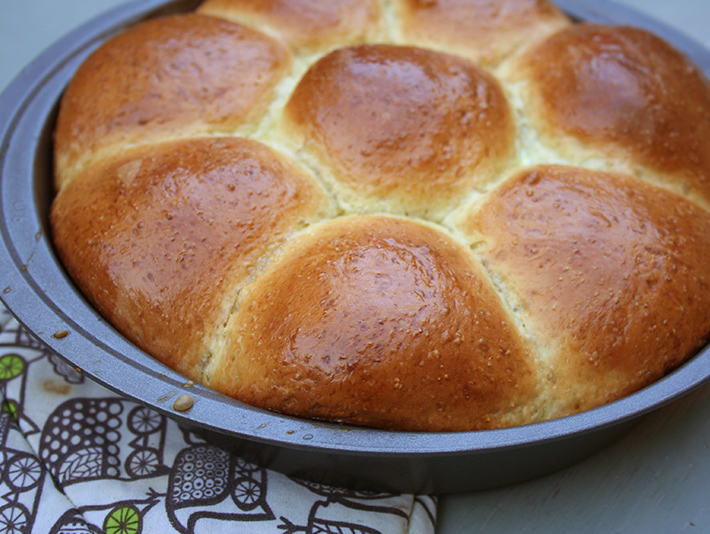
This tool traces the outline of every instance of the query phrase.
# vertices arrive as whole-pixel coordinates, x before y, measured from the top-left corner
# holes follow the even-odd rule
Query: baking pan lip
[[[248,406],[198,385],[186,385],[187,380],[130,344],[98,315],[74,287],[52,251],[46,218],[47,192],[38,187],[34,177],[52,168],[47,157],[51,123],[60,94],[79,63],[99,44],[124,27],[159,13],[186,10],[198,4],[193,0],[139,0],[119,7],[89,22],[55,43],[20,73],[0,97],[0,297],[20,322],[50,349],[111,390],[148,405],[186,425],[206,429],[223,435],[293,449],[334,452],[339,454],[405,458],[469,455],[542,445],[601,430],[635,419],[695,389],[710,378],[710,347],[667,376],[640,391],[602,407],[555,420],[507,429],[441,433],[393,432],[324,423],[286,416]],[[569,14],[584,20],[641,26],[656,32],[687,54],[710,77],[710,53],[694,41],[656,21],[608,1],[565,0],[556,3]],[[191,394],[197,402],[186,414],[173,411],[171,402],[182,393]],[[63,329],[70,334],[60,339],[53,334]]]

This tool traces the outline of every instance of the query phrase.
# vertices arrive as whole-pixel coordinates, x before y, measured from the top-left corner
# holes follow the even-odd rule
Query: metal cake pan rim
[[[635,393],[601,407],[559,419],[512,428],[480,431],[439,433],[386,431],[338,425],[290,417],[245,405],[200,386],[188,387],[184,378],[126,342],[91,310],[83,309],[80,297],[70,301],[70,312],[55,306],[54,289],[46,285],[53,275],[62,284],[72,285],[63,274],[49,272],[56,264],[37,204],[34,183],[14,192],[9,177],[18,165],[37,165],[37,145],[17,146],[25,132],[45,128],[52,102],[64,87],[57,85],[66,80],[74,65],[97,44],[123,27],[167,9],[181,10],[197,2],[181,0],[132,1],[86,23],[55,43],[24,69],[0,96],[0,187],[0,234],[4,243],[0,254],[0,296],[17,319],[51,350],[112,390],[156,409],[185,424],[207,429],[228,436],[295,449],[334,451],[345,454],[405,457],[465,455],[483,451],[512,449],[562,440],[567,437],[596,431],[634,419],[680,397],[710,379],[710,349],[706,348],[671,374]],[[659,22],[611,2],[573,1],[556,2],[560,7],[572,15],[585,20],[642,26],[659,34],[691,57],[706,74],[710,76],[710,53],[692,40]],[[173,398],[186,391],[198,400],[190,412],[178,413],[171,409]],[[121,375],[126,372],[135,372],[155,386],[155,391]],[[60,340],[52,335],[59,330],[68,330],[70,335]],[[78,308],[82,317],[72,315]],[[97,329],[108,338],[94,334]],[[36,202],[28,204],[28,195]]]

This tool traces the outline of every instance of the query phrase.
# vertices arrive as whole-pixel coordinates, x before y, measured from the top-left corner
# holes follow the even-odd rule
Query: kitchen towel
[[[4,309],[0,307],[0,389],[3,393],[0,414],[0,533],[97,534],[239,533],[262,534],[434,534],[437,498],[430,496],[355,491],[297,480],[253,464],[208,443],[160,413],[107,390],[46,349]]]

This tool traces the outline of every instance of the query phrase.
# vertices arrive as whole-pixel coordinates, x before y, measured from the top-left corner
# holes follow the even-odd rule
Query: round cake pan
[[[197,1],[139,0],[109,12],[64,37],[29,65],[0,97],[0,296],[19,321],[51,350],[109,389],[153,408],[202,433],[209,441],[287,475],[364,490],[429,493],[450,493],[482,489],[522,481],[559,469],[591,454],[623,434],[641,416],[693,390],[710,378],[710,349],[703,350],[683,366],[656,383],[621,400],[587,412],[542,423],[500,430],[451,433],[406,433],[357,428],[293,418],[250,407],[197,385],[191,388],[186,379],[136,348],[102,319],[67,277],[52,247],[47,215],[52,198],[52,135],[58,102],[66,85],[83,59],[105,40],[131,24],[150,17],[193,9]],[[561,8],[579,20],[640,26],[652,30],[685,52],[706,74],[710,74],[710,52],[660,23],[607,1],[558,1]],[[194,406],[185,413],[173,410],[173,401],[184,392],[194,397]],[[70,333],[66,337],[54,336],[60,329]]]

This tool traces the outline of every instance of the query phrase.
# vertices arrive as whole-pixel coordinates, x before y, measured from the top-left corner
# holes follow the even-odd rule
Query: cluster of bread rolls
[[[109,39],[80,66],[61,101],[55,132],[55,199],[51,211],[53,239],[62,262],[85,295],[116,328],[139,347],[188,378],[251,405],[307,418],[404,431],[464,431],[527,424],[594,408],[640,389],[674,369],[705,345],[710,327],[710,85],[702,72],[673,47],[645,30],[575,22],[546,0],[205,0],[195,11],[146,20]]]

